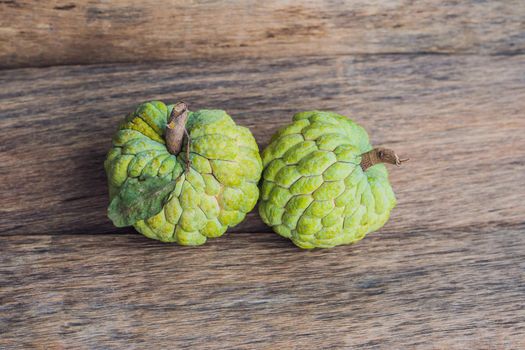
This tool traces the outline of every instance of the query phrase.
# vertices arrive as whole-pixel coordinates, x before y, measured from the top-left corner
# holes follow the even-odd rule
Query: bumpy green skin
[[[108,154],[104,165],[108,178],[111,201],[128,177],[143,179],[150,177],[162,177],[177,181],[177,185],[168,198],[163,208],[158,214],[135,223],[134,227],[145,236],[165,242],[176,242],[182,245],[201,245],[209,238],[221,236],[227,229],[240,223],[248,212],[252,210],[258,200],[259,192],[257,185],[262,169],[258,147],[250,131],[246,127],[237,126],[228,114],[221,110],[203,110],[196,112],[190,112],[186,127],[191,137],[190,157],[191,165],[190,171],[186,173],[186,141],[181,152],[176,156],[169,153],[164,140],[167,120],[173,108],[157,100],[140,104],[134,112],[128,115],[113,138],[113,146]]]
[[[294,115],[292,124],[283,128],[276,133],[262,155],[264,168],[259,209],[262,220],[282,236],[290,239],[298,246],[306,249],[317,248],[327,248],[355,242],[363,238],[366,234],[382,227],[388,219],[391,210],[396,204],[395,196],[389,183],[387,170],[383,164],[377,164],[363,172],[360,163],[362,154],[372,149],[366,132],[362,127],[345,117],[332,112],[308,111]]]

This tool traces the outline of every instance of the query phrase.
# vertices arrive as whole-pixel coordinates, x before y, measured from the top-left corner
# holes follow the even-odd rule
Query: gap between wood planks
[[[414,227],[407,231],[402,232],[389,230],[381,230],[370,233],[367,237],[374,235],[387,235],[391,237],[397,237],[401,239],[406,235],[417,233],[432,234],[452,230],[456,230],[464,232],[488,231],[495,232],[499,230],[518,230],[524,228],[525,220],[521,222],[511,223],[499,223],[479,225],[456,226],[448,228],[429,228],[424,226],[420,227]],[[124,237],[137,236],[141,237],[143,236],[131,227],[120,229],[115,228],[114,232],[92,232],[88,233],[76,232],[68,232],[56,234],[50,233],[31,233],[21,234],[25,237],[54,236],[70,236],[87,237],[91,236]],[[223,236],[227,239],[237,239],[245,236],[261,234],[271,238],[275,232],[267,225],[265,230],[253,231],[247,231],[227,230]],[[173,243],[166,243],[158,241],[153,241],[162,245],[173,245]],[[286,240],[284,237],[276,236],[273,238]],[[11,236],[6,234],[6,237]]]
[[[465,56],[494,57],[519,56],[525,55],[525,49],[513,51],[502,51],[482,54],[473,52],[443,52],[421,51],[398,52],[394,51],[386,52],[368,53],[364,52],[342,53],[335,53],[328,55],[333,58],[353,56],[362,58],[373,57],[406,56],[406,57],[419,56],[457,56],[461,57]],[[73,66],[77,67],[88,66],[117,65],[121,66],[143,64],[154,65],[156,64],[161,65],[182,63],[188,61],[188,58],[172,58],[174,59],[142,60],[137,62],[129,61],[86,62],[45,64],[37,65],[31,65],[16,67],[4,67],[0,66],[0,72],[5,71],[21,69],[55,68]],[[258,60],[262,58],[258,57],[248,57],[222,57],[218,58],[202,57],[197,59],[201,61],[209,61],[215,63],[231,60]],[[322,53],[310,53],[302,57],[304,58],[327,57],[327,55]],[[283,56],[277,56],[266,60],[288,59],[291,57]]]

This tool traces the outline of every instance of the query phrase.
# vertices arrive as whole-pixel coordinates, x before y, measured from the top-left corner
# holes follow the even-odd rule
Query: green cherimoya
[[[259,211],[263,221],[274,229],[280,235],[290,239],[301,248],[327,248],[355,242],[363,238],[367,233],[377,230],[385,224],[396,201],[394,194],[388,180],[387,168],[381,163],[389,163],[398,165],[402,162],[392,150],[381,148],[372,149],[366,131],[356,123],[341,115],[332,112],[308,111],[294,115],[293,123],[280,129],[274,136],[262,155],[264,167]]]
[[[221,236],[227,229],[240,223],[256,204],[259,194],[257,185],[262,169],[258,148],[253,136],[247,128],[237,125],[224,110],[202,110],[192,113],[183,102],[169,106],[157,100],[141,104],[123,121],[113,139],[113,144],[104,163],[109,185],[110,201],[108,216],[117,227],[132,226],[147,237],[167,242],[176,242],[182,245],[201,245],[209,238]]]

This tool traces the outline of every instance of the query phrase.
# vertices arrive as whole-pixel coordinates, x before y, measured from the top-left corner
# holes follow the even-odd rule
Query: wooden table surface
[[[54,1],[0,0],[0,349],[64,349],[251,348],[525,349],[525,3],[521,1],[432,0],[342,1],[94,1]],[[195,248],[160,243],[141,236],[131,228],[115,229],[105,215],[108,201],[103,161],[118,121],[139,102],[151,99],[188,102],[192,108],[225,108],[239,124],[250,127],[262,149],[267,145],[272,134],[298,111],[311,109],[334,110],[359,122],[369,131],[373,144],[389,146],[412,159],[389,173],[399,202],[386,226],[357,244],[328,250],[302,251],[267,228],[254,210],[244,222],[222,237]]]

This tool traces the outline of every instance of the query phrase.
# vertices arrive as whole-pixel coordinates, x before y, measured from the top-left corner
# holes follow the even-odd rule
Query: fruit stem
[[[187,105],[183,102],[178,102],[174,106],[168,121],[165,134],[165,139],[168,151],[172,154],[177,155],[179,154],[182,148],[182,144],[185,134],[187,139],[186,156],[186,172],[189,172],[190,168],[190,158],[191,138],[185,126],[189,115]]]
[[[378,147],[380,148],[375,148],[361,155],[362,159],[360,164],[363,171],[365,171],[372,166],[376,164],[383,163],[394,164],[392,165],[400,166],[404,162],[408,161],[408,158],[400,159],[398,155],[392,150],[387,148],[382,148]]]
[[[182,148],[182,144],[185,132],[185,125],[187,121],[188,117],[188,110],[187,105],[183,102],[178,102],[174,106],[168,121],[165,134],[165,139],[168,151],[172,154],[176,155],[180,152]]]

